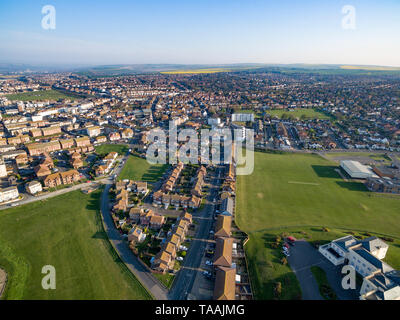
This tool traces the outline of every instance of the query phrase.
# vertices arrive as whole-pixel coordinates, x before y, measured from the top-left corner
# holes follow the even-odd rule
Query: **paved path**
[[[167,300],[167,290],[156,280],[148,269],[144,267],[138,259],[129,248],[127,241],[123,239],[121,234],[116,230],[109,208],[109,190],[112,185],[111,183],[106,185],[102,195],[101,204],[101,210],[104,223],[104,227],[110,241],[122,260],[141,283],[153,296],[157,300]]]
[[[327,278],[330,285],[337,295],[338,299],[343,300],[358,300],[358,295],[357,290],[344,290],[341,286],[342,275],[341,274],[341,266],[335,266],[331,263],[311,245],[307,242],[303,240],[297,240],[295,246],[290,246],[290,257],[288,257],[288,261],[300,284],[302,292],[302,300],[325,300],[320,294],[318,284],[310,270],[311,266],[319,266],[326,272]]]
[[[114,182],[110,178],[106,183],[101,199],[101,210],[104,228],[111,243],[119,255],[121,259],[141,283],[152,295],[156,300],[167,300],[167,289],[163,287],[147,268],[142,264],[129,248],[128,243],[116,229],[110,212],[109,191]],[[118,177],[123,168],[129,155],[127,153],[123,158],[121,164],[115,169],[114,174]]]
[[[99,184],[103,182],[107,181],[107,179],[103,179],[101,180],[93,181],[89,183],[84,183],[76,185],[71,186],[67,188],[62,189],[47,193],[44,194],[39,196],[33,196],[24,194],[25,196],[26,197],[22,200],[18,201],[12,203],[13,206],[17,206],[22,205],[41,200],[43,200],[60,195],[66,193],[84,188],[86,188],[90,186],[94,186],[95,184]],[[0,210],[2,210],[10,208],[11,203],[0,206]]]
[[[6,285],[7,279],[7,273],[2,269],[0,269],[0,298],[1,298]]]

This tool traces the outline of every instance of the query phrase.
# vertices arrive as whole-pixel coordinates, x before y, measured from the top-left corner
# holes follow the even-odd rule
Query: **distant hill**
[[[343,74],[344,75],[400,75],[400,67],[379,66],[347,65],[321,64],[266,64],[252,63],[212,65],[208,64],[122,64],[110,65],[88,66],[52,65],[4,64],[0,64],[0,74],[25,74],[45,72],[73,72],[84,76],[93,77],[117,76],[150,73],[175,74],[201,74],[227,72],[274,72],[291,74],[296,73],[305,73],[327,75]]]

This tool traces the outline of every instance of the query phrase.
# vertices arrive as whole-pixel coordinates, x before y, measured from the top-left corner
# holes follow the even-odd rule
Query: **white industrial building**
[[[370,177],[378,177],[371,169],[370,167],[364,165],[359,162],[350,160],[344,160],[340,162],[341,169],[342,168],[348,173],[351,178],[362,179],[366,179]]]

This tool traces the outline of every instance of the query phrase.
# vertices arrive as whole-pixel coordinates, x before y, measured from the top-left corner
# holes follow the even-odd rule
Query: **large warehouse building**
[[[344,160],[340,162],[340,166],[349,174],[351,178],[362,179],[366,179],[370,177],[377,177],[377,175],[368,167],[364,165],[359,162],[350,160]]]

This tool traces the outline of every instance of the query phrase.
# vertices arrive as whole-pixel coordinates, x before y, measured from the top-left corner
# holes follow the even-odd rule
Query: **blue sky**
[[[221,64],[236,63],[305,63],[366,64],[400,66],[400,0],[318,0],[270,0],[141,0],[77,1],[73,0],[51,1],[21,0],[17,1],[0,0],[0,62],[47,64],[112,64],[145,63]],[[41,28],[42,7],[49,4],[56,8],[56,30],[45,30]],[[343,16],[341,8],[345,5],[353,5],[356,10],[356,30],[344,30],[341,25]]]

